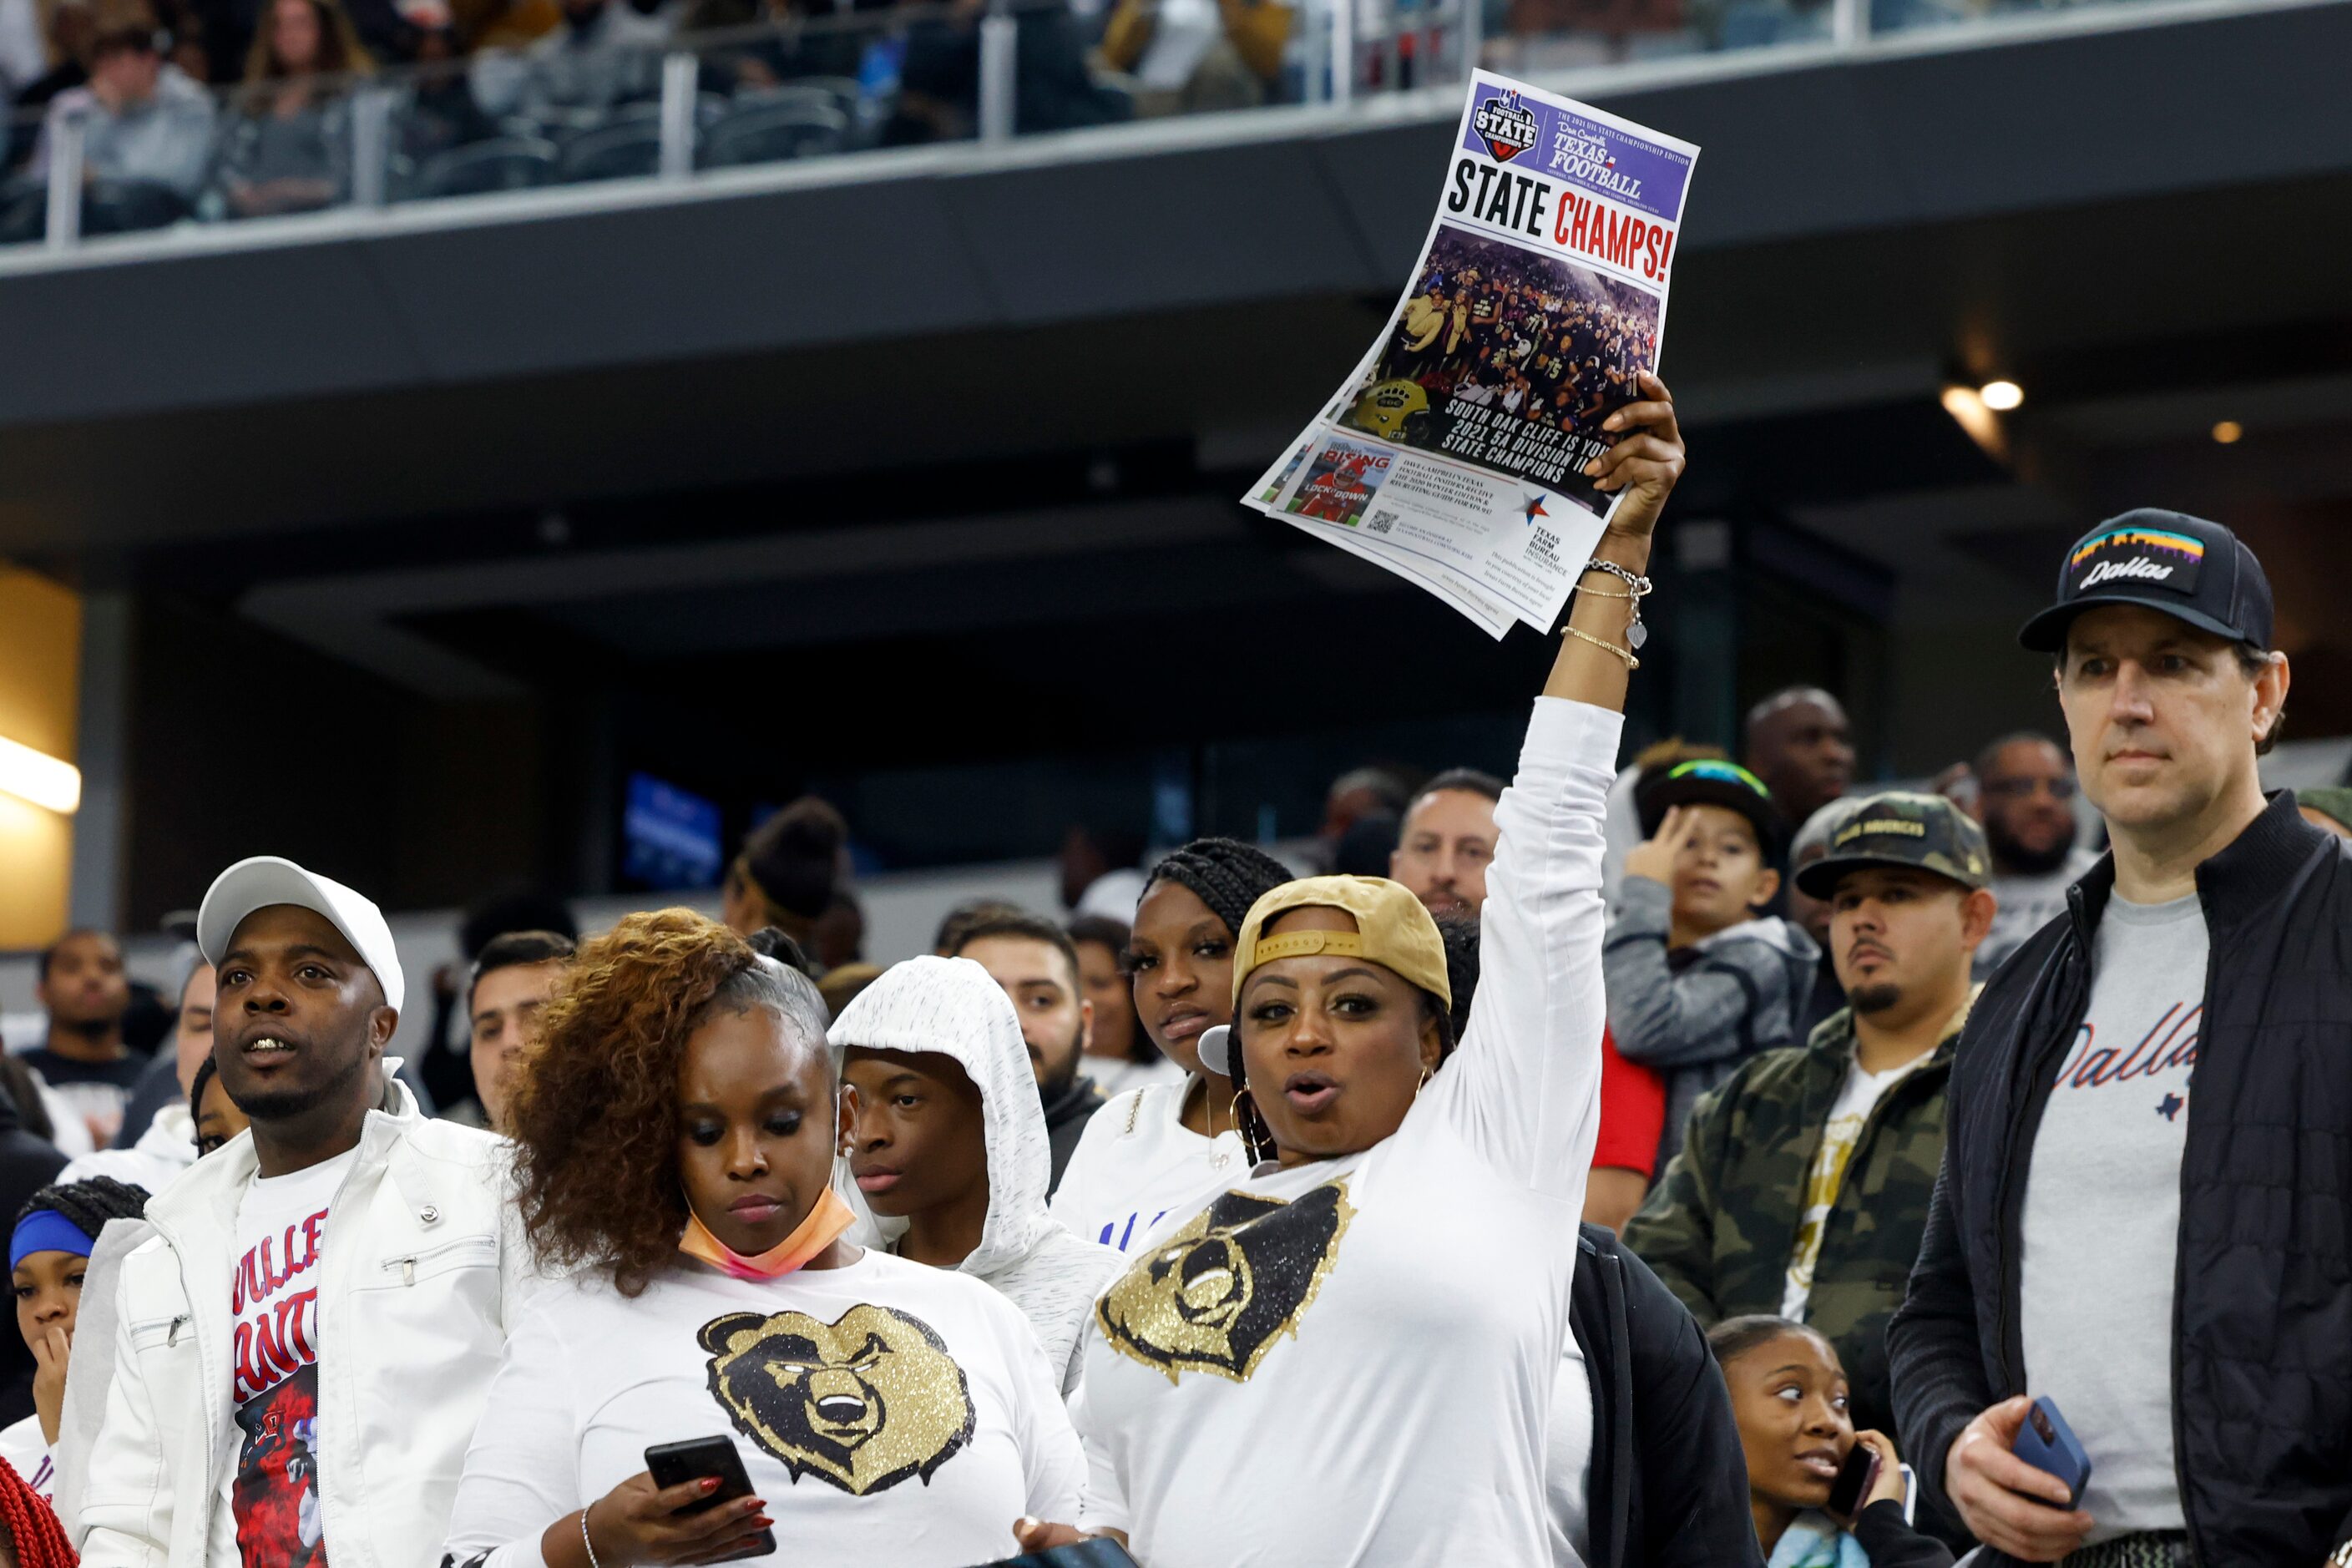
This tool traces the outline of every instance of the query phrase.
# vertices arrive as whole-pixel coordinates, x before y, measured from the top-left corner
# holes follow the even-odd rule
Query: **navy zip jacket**
[[[2186,1522],[2198,1561],[2221,1568],[2314,1568],[2352,1533],[2352,850],[2299,817],[2292,795],[2280,793],[2237,839],[2198,868],[2196,880],[2210,941],[2203,1026],[2182,1163],[2173,1335],[2175,1451]],[[2114,886],[2113,858],[2105,857],[2069,893],[2069,912],[2039,931],[1987,983],[1961,1035],[1948,1097],[1946,1154],[1906,1299],[1887,1331],[1902,1446],[1940,1508],[1945,1458],[1964,1426],[1987,1406],[2028,1390],[2020,1326],[2020,1229],[2033,1141],[2058,1068],[2087,1010],[2093,935]]]
[[[1741,1443],[1724,1381],[1696,1321],[1670,1289],[1608,1229],[1583,1224],[1571,1289],[1571,1331],[1586,1357],[1595,1416],[1588,1500],[1590,1568],[1761,1568]]]

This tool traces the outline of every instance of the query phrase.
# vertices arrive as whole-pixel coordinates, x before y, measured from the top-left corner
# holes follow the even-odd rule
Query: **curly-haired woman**
[[[509,1343],[460,1481],[447,1559],[503,1568],[603,1568],[718,1562],[745,1552],[772,1529],[783,1559],[959,1567],[998,1555],[1010,1515],[1075,1504],[1083,1460],[1044,1354],[1019,1310],[980,1281],[847,1244],[850,1212],[829,1184],[850,1119],[815,986],[720,924],[677,909],[631,916],[582,948],[547,1015],[510,1110],[521,1213],[543,1267],[572,1275],[543,1289]],[[648,1446],[730,1434],[754,1495],[698,1511],[716,1478],[656,1488],[641,1458]]]
[[[1589,1495],[1591,1467],[1559,1451],[1591,1435],[1549,1431],[1569,1329],[1580,1205],[1599,1120],[1602,824],[1633,656],[1632,622],[1658,512],[1684,465],[1671,399],[1654,379],[1612,423],[1624,434],[1593,468],[1599,489],[1624,495],[1581,577],[1559,657],[1531,717],[1517,776],[1496,810],[1500,837],[1482,916],[1482,980],[1457,1051],[1449,956],[1433,919],[1410,890],[1386,879],[1328,877],[1293,882],[1258,898],[1234,938],[1231,1035],[1200,1045],[1231,1070],[1255,1167],[1153,1237],[1098,1302],[1084,1373],[1089,1478],[1082,1525],[1127,1538],[1148,1568],[1219,1568],[1313,1563],[1334,1568],[1549,1563],[1553,1508],[1570,1522],[1570,1548],[1588,1507],[1547,1500],[1547,1468]],[[1023,1520],[1015,1534],[1029,1551],[1077,1539],[1073,1528]]]

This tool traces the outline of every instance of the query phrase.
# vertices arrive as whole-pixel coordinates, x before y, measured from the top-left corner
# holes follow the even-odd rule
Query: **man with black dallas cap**
[[[404,1002],[403,974],[389,929],[374,904],[345,887],[279,858],[257,858],[234,865],[215,882],[198,915],[198,945],[218,972],[213,1054],[223,1089],[251,1120],[251,1131],[185,1172],[147,1206],[157,1237],[127,1255],[119,1279],[115,1337],[89,1371],[93,1347],[76,1347],[75,1376],[106,1376],[105,1412],[87,1464],[78,1543],[85,1565],[148,1568],[375,1568],[437,1562],[462,1460],[520,1304],[525,1246],[511,1226],[503,1142],[487,1133],[423,1118],[383,1056]]]
[[[2352,1563],[2352,1237],[2345,1219],[2352,1167],[2352,857],[2258,783],[2256,758],[2278,728],[2290,685],[2286,658],[2272,649],[2272,595],[2259,561],[2226,527],[2174,513],[2140,510],[2102,523],[2072,547],[2060,569],[2056,603],[2020,633],[2025,647],[2050,656],[2082,787],[2105,820],[2113,848],[2070,892],[2068,910],[2036,932],[1985,986],[1964,1029],[1948,1092],[1946,1157],[1917,1264],[1887,1339],[1905,1447],[1927,1483],[1990,1549],[1984,1561],[2223,1567]],[[2054,1404],[2093,1463],[2082,1497],[2011,1453],[2032,1400]]]

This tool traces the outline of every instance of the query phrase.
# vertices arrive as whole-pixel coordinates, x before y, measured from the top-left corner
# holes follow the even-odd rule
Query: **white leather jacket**
[[[531,1273],[510,1198],[508,1144],[486,1132],[422,1118],[406,1089],[396,1085],[385,1109],[367,1113],[358,1159],[331,1202],[319,1301],[319,1496],[327,1549],[336,1568],[430,1568],[438,1562],[463,1459]],[[204,1568],[212,1518],[237,1455],[230,1340],[234,1235],[237,1210],[257,1165],[247,1133],[191,1168],[147,1206],[156,1234],[122,1261],[110,1384],[82,1492],[75,1542],[88,1568]]]

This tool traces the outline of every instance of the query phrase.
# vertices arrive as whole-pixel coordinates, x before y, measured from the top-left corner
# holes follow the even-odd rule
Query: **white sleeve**
[[[1453,1058],[1432,1080],[1409,1119],[1441,1118],[1502,1170],[1522,1173],[1535,1190],[1580,1206],[1597,1135],[1601,1037],[1606,1018],[1600,960],[1606,919],[1600,892],[1605,801],[1623,721],[1616,712],[1564,699],[1538,699],[1515,779],[1496,806],[1498,841],[1481,917],[1480,978],[1464,1037]]]
[[[548,1525],[581,1508],[578,1419],[569,1397],[573,1357],[565,1347],[549,1305],[562,1297],[553,1289],[525,1313],[523,1324],[509,1334],[503,1360],[487,1392],[483,1418],[468,1447],[452,1510],[444,1562],[463,1568],[544,1568],[539,1542]]]
[[[1080,1433],[1086,1465],[1085,1490],[1076,1524],[1080,1531],[1094,1534],[1105,1530],[1117,1530],[1125,1534],[1132,1534],[1130,1512],[1115,1458],[1086,1409],[1086,1388],[1082,1383],[1072,1410]]]
[[[104,1415],[89,1457],[75,1546],[81,1563],[91,1568],[162,1568],[169,1550],[175,1498],[173,1480],[165,1465],[142,1363],[132,1349],[129,1314],[117,1314],[113,1342],[114,1373],[107,1386]]]
[[[57,1467],[52,1504],[69,1538],[76,1534],[93,1449],[104,1422],[114,1370],[118,1331],[118,1295],[124,1256],[154,1235],[153,1226],[142,1219],[116,1218],[103,1227],[88,1262],[76,1318],[76,1350],[69,1359],[59,1434],[53,1456]]]
[[[1086,1460],[1052,1366],[1024,1320],[1004,1326],[998,1335],[1003,1345],[1014,1405],[1013,1417],[1024,1463],[1027,1515],[1045,1521],[1069,1522],[1076,1519]]]

